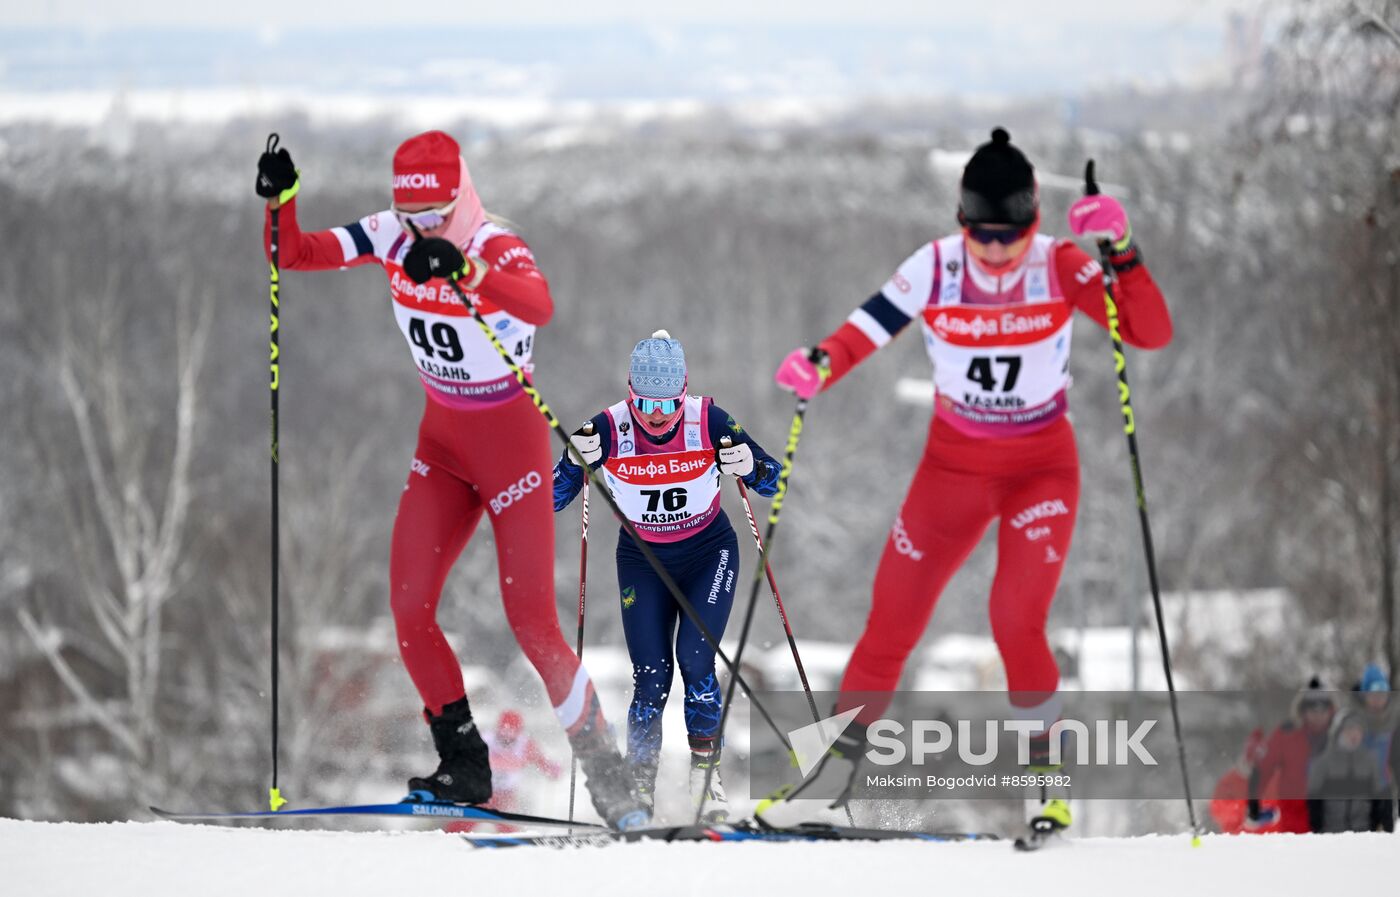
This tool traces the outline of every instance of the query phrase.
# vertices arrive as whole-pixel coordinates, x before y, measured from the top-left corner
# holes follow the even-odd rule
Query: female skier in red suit
[[[596,810],[609,822],[623,827],[644,821],[646,814],[633,795],[619,753],[611,741],[589,676],[562,635],[553,598],[554,534],[550,483],[552,464],[547,425],[447,278],[452,277],[523,369],[530,371],[535,330],[548,322],[554,309],[548,285],[525,241],[485,214],[455,140],[438,130],[405,140],[393,157],[393,207],[330,230],[303,233],[297,221],[298,173],[285,148],[260,158],[258,190],[279,212],[280,264],[290,270],[326,270],[366,264],[382,265],[388,279],[391,306],[427,395],[415,453],[401,498],[392,537],[389,596],[404,664],[418,689],[441,764],[431,776],[410,779],[410,788],[440,800],[481,803],[492,797],[488,752],[473,720],[457,659],[435,619],[445,577],[485,513],[494,527],[503,605],[515,638],[544,681],[550,700],[584,768]]]
[[[841,708],[865,706],[824,763],[826,773],[848,783],[865,741],[865,726],[881,716],[946,584],[994,521],[998,521],[998,560],[990,598],[991,629],[1004,663],[1011,703],[1020,717],[1051,722],[1057,717],[1058,669],[1046,637],[1046,620],[1069,549],[1080,488],[1074,432],[1066,415],[1071,332],[1076,310],[1107,327],[1101,265],[1072,242],[1039,234],[1038,190],[1033,167],[999,127],[971,158],[962,176],[957,232],[923,245],[903,262],[887,283],[820,344],[830,367],[817,367],[806,348],[789,353],[776,374],[777,383],[806,398],[830,387],[917,319],[934,369],[936,404],[925,450],[901,509],[893,524],[875,576],[872,607],[841,684]],[[1172,326],[1164,300],[1142,260],[1120,203],[1106,195],[1082,197],[1070,210],[1069,225],[1076,234],[1111,241],[1122,338],[1138,348],[1159,348],[1171,340]],[[779,825],[794,808],[782,796],[759,809],[761,817]],[[1069,825],[1068,806],[1053,800],[1042,810],[1057,828]],[[1032,765],[1039,749],[1048,750],[1048,739],[1032,740]]]

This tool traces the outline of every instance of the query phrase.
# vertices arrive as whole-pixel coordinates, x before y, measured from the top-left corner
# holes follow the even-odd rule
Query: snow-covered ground
[[[0,892],[14,897],[202,895],[290,894],[382,897],[414,891],[456,895],[587,895],[784,894],[800,895],[901,894],[996,895],[1052,892],[1140,897],[1240,893],[1283,895],[1332,893],[1341,885],[1350,893],[1392,893],[1400,868],[1400,839],[1386,835],[1207,837],[1197,849],[1183,836],[1074,840],[1032,855],[1016,854],[1007,843],[921,844],[639,844],[589,848],[476,851],[441,832],[364,833],[238,829],[159,822],[80,824],[0,820]]]

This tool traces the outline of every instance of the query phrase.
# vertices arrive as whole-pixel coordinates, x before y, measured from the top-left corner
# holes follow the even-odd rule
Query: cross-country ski
[[[315,808],[230,812],[174,812],[151,806],[150,811],[159,818],[179,822],[210,822],[236,820],[266,820],[345,816],[370,817],[406,817],[435,820],[467,820],[485,823],[503,823],[513,825],[551,826],[586,829],[603,829],[598,825],[461,804],[425,801],[402,801],[397,803],[320,807]]]

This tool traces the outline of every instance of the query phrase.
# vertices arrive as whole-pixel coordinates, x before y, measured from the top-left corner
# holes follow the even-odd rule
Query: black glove
[[[423,284],[435,277],[444,277],[451,278],[460,277],[466,264],[466,260],[461,251],[448,240],[438,237],[427,237],[414,240],[403,261],[404,270],[416,284]]]
[[[258,174],[255,184],[256,193],[261,197],[268,199],[278,198],[298,184],[298,173],[288,151],[284,148],[277,149],[277,134],[269,137],[267,149],[260,157],[258,164]]]

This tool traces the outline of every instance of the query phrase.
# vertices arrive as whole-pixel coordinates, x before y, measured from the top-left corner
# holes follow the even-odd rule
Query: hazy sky
[[[709,0],[703,3],[656,0],[470,0],[448,4],[391,4],[381,0],[35,0],[0,0],[0,94],[31,97],[55,91],[109,94],[123,92],[235,91],[243,97],[266,90],[306,97],[358,95],[603,101],[690,99],[718,103],[767,97],[852,98],[1073,96],[1127,83],[1145,89],[1224,82],[1231,71],[1230,11],[1268,9],[1264,0],[1176,0],[1106,4],[1101,0],[993,0],[989,3],[918,0]],[[33,102],[43,111],[53,104],[41,97]]]
[[[433,24],[493,24],[510,25],[623,22],[740,24],[751,23],[804,25],[830,23],[897,24],[904,22],[920,24],[985,22],[992,26],[1023,28],[1041,21],[1060,25],[1080,21],[1099,27],[1117,22],[1167,27],[1219,23],[1228,9],[1258,5],[1263,0],[1167,0],[1163,2],[1108,3],[1101,0],[998,0],[985,4],[921,0],[708,0],[702,3],[647,0],[510,0],[504,3],[475,0],[446,4],[389,4],[379,0],[244,0],[208,3],[185,0],[0,0],[5,25],[89,25],[93,26],[154,25],[268,27],[318,25],[409,25],[417,19],[430,29]]]

